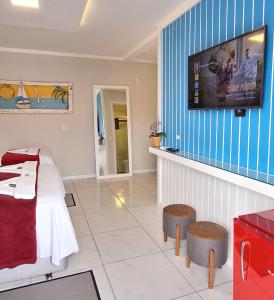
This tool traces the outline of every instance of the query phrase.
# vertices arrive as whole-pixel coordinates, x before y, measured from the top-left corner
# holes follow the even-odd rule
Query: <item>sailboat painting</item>
[[[21,81],[0,80],[0,113],[72,113],[72,84],[67,82],[65,83],[53,83]]]

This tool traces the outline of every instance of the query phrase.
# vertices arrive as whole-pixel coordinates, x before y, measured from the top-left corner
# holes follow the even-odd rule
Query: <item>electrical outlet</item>
[[[180,140],[180,135],[178,133],[176,136],[176,140]]]
[[[61,127],[61,129],[63,132],[67,131],[67,125],[65,124],[64,123]]]

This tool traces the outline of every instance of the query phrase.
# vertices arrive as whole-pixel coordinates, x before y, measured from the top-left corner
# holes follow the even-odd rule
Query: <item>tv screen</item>
[[[262,107],[263,80],[264,74],[264,59],[265,43],[266,27],[254,31],[243,35],[219,45],[193,55],[189,56],[188,81],[189,98],[188,103],[189,109],[210,109],[233,108],[237,109]]]

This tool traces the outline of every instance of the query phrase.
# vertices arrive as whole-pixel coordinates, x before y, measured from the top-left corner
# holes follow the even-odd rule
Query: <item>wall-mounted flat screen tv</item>
[[[266,31],[266,27],[264,27],[249,33],[245,34],[219,45],[190,56],[188,60],[189,65],[188,70],[188,105],[189,109],[210,109],[233,108],[238,109],[262,107],[263,82],[264,76],[265,45]]]

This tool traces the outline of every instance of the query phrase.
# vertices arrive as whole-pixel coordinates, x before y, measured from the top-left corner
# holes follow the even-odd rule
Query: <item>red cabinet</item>
[[[273,210],[247,215],[234,219],[234,248],[233,291],[233,296],[234,300],[256,300],[267,300],[274,299],[274,210]]]

